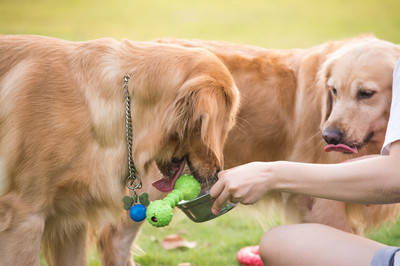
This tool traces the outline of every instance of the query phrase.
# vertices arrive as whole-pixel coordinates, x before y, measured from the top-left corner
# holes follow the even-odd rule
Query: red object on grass
[[[244,266],[264,266],[264,265],[259,254],[259,246],[248,246],[250,247],[245,247],[239,250],[236,257],[239,263]]]

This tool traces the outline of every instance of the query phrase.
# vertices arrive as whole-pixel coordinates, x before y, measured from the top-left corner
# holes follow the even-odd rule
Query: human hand
[[[274,176],[272,173],[272,167],[274,163],[256,162],[245,164],[228,170],[222,171],[218,174],[219,178],[217,182],[213,186],[210,191],[211,197],[215,199],[212,208],[212,212],[217,215],[221,207],[228,201],[233,203],[252,204],[259,200],[263,195],[272,190]]]

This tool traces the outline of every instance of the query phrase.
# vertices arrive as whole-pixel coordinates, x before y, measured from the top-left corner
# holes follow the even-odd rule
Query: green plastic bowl
[[[213,205],[213,200],[208,193],[203,195],[202,195],[195,199],[190,201],[182,201],[178,203],[177,207],[183,211],[186,215],[188,217],[194,222],[199,223],[211,220],[224,214],[228,212],[235,207],[235,204],[227,203],[220,211],[218,215],[214,215],[211,211],[212,203]]]

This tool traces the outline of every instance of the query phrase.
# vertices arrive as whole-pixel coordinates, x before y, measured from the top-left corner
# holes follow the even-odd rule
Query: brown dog
[[[241,93],[241,104],[236,125],[230,133],[224,151],[226,168],[253,161],[264,161],[287,160],[320,163],[330,163],[341,162],[361,155],[378,153],[383,142],[390,104],[392,73],[395,62],[400,56],[400,47],[367,35],[352,39],[327,43],[308,49],[277,50],[220,42],[193,40],[159,40],[159,42],[177,44],[188,47],[200,47],[208,49],[220,58],[231,72]],[[396,216],[399,209],[398,205],[360,205],[313,198],[299,195],[282,195],[287,219],[292,222],[314,222],[326,224],[346,231],[361,234],[367,229]],[[103,261],[117,265],[122,261],[127,261],[127,250],[123,255],[118,248],[124,240],[133,239],[139,226],[128,222],[106,229],[102,235],[100,243]],[[336,131],[340,138],[335,140],[332,131]]]
[[[140,176],[145,177],[155,162],[168,179],[176,173],[175,165],[187,162],[195,176],[203,182],[217,173],[223,162],[222,149],[229,130],[234,124],[239,94],[230,73],[215,55],[203,49],[181,47],[172,45],[103,39],[85,42],[72,42],[37,36],[0,36],[0,261],[0,265],[39,265],[39,253],[42,240],[49,265],[85,265],[86,228],[88,223],[107,223],[120,217],[127,169],[127,146],[125,137],[123,76],[128,73],[132,78],[129,82],[129,92],[132,97],[133,109],[133,157]],[[144,188],[149,187],[150,180],[143,178]]]
[[[242,101],[237,125],[231,132],[225,147],[226,167],[230,167],[250,161],[290,160],[295,161],[323,163],[340,162],[361,155],[378,153],[383,142],[390,105],[392,75],[394,64],[400,56],[400,49],[397,45],[368,36],[363,36],[353,39],[327,43],[310,49],[281,51],[213,42],[178,40],[161,40],[161,42],[176,43],[190,47],[204,47],[216,54],[226,65],[233,75],[242,95]],[[295,221],[324,223],[350,232],[361,233],[367,228],[378,224],[390,216],[397,214],[397,208],[392,205],[368,207],[300,196],[285,196],[287,215]],[[332,131],[336,131],[340,138],[336,140],[332,135]],[[321,135],[327,143],[325,147]],[[335,153],[326,153],[330,151],[340,151]],[[240,148],[243,152],[235,153]]]

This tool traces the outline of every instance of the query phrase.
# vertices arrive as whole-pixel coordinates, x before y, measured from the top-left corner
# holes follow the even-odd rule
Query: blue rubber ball
[[[140,222],[144,220],[146,217],[146,208],[144,205],[140,204],[135,204],[130,208],[129,213],[131,219],[136,222]]]

